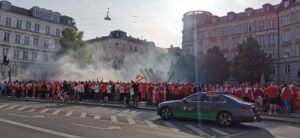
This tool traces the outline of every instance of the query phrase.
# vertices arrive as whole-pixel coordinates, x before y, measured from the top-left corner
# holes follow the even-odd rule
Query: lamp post
[[[11,79],[11,67],[9,65],[9,60],[8,60],[6,55],[4,55],[3,60],[1,64],[7,66],[9,69],[8,73],[9,81],[10,83]]]

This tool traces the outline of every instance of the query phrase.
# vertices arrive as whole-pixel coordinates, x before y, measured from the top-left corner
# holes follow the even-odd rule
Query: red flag
[[[139,82],[145,79],[144,78],[142,75],[137,75],[136,77],[136,81],[140,81]]]

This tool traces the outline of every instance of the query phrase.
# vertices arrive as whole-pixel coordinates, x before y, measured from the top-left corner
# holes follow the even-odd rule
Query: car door
[[[200,94],[196,94],[186,98],[187,99],[184,99],[182,104],[179,108],[179,112],[175,113],[174,116],[188,118],[199,118],[200,114],[199,110],[197,106],[198,105],[200,104],[201,96],[202,98],[203,94],[198,93]]]
[[[215,94],[206,94],[204,100],[200,109],[202,113],[201,115],[201,119],[210,120],[215,121],[218,113],[224,106],[225,102],[225,99],[220,96],[221,95]]]

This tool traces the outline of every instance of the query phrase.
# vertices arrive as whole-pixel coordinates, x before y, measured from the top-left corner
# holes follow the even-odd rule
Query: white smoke
[[[46,75],[39,77],[34,77],[28,72],[23,74],[19,77],[23,80],[75,80],[80,81],[95,80],[102,81],[100,80],[109,81],[109,80],[116,81],[122,81],[127,82],[135,79],[136,75],[142,75],[140,71],[142,69],[149,68],[153,69],[154,73],[159,73],[161,81],[167,81],[168,77],[168,73],[172,70],[172,66],[175,62],[177,60],[170,55],[156,51],[140,54],[142,53],[134,53],[128,54],[122,57],[123,63],[117,68],[114,67],[113,60],[109,57],[104,57],[104,53],[100,51],[92,55],[94,57],[91,64],[89,64],[82,68],[79,65],[79,61],[73,58],[73,54],[78,54],[78,52],[69,52],[63,56],[58,60],[55,58],[49,58],[47,63],[43,65],[43,70],[49,73]]]

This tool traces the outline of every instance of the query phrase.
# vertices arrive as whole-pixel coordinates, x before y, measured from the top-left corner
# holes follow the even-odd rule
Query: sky
[[[155,42],[156,46],[165,48],[169,48],[171,44],[177,47],[181,47],[183,22],[182,24],[183,13],[194,10],[201,10],[208,11],[217,16],[224,16],[230,11],[239,12],[243,12],[247,7],[260,8],[264,3],[277,4],[282,0],[9,0],[13,5],[29,9],[34,6],[37,6],[59,12],[63,15],[66,15],[74,18],[78,29],[84,31],[84,40],[92,39],[96,37],[107,36],[111,31],[119,29],[126,32],[133,37]],[[107,8],[110,8],[109,16],[111,17],[111,21],[103,20],[107,13]]]

